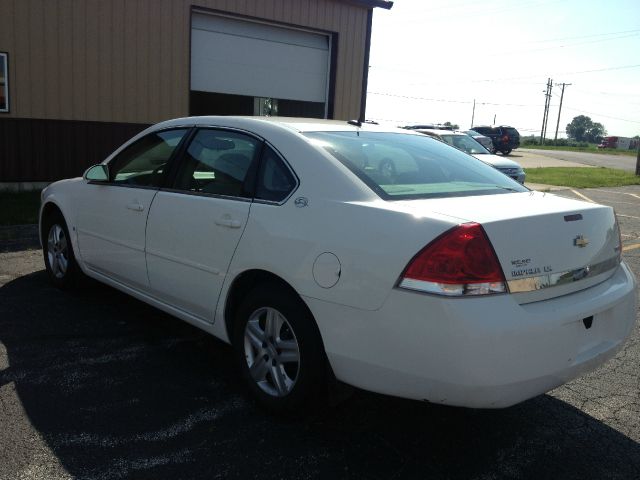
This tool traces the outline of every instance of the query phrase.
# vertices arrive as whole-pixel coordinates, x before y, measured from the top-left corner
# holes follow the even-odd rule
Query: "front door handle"
[[[241,223],[240,221],[232,219],[228,217],[222,217],[222,218],[215,221],[216,225],[222,226],[230,228],[240,228],[242,224]]]
[[[126,205],[127,209],[140,212],[144,210],[144,206],[138,203],[130,203]]]

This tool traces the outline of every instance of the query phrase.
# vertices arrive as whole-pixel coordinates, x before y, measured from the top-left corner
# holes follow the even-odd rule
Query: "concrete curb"
[[[564,190],[570,189],[570,187],[565,186],[549,185],[545,184],[529,183],[525,182],[526,187],[536,191],[547,192],[559,191]]]

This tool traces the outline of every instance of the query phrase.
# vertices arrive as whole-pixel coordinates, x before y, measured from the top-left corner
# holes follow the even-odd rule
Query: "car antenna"
[[[348,124],[360,127],[362,126],[362,121],[358,119],[358,120],[353,119],[347,121]],[[356,131],[357,136],[359,136],[359,130]]]

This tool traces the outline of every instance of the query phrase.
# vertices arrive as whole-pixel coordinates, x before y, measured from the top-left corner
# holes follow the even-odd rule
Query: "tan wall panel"
[[[125,52],[127,48],[125,41],[126,12],[124,7],[126,0],[114,0],[114,7],[111,12],[113,29],[112,42],[112,62],[110,70],[110,85],[108,87],[112,101],[112,112],[113,118],[123,119],[127,119],[125,97],[127,77],[125,75]]]
[[[8,51],[10,60],[10,113],[0,115],[6,117],[149,123],[188,114],[190,66],[190,11],[192,5],[200,7],[338,33],[338,51],[334,105],[334,117],[344,119],[357,118],[359,114],[367,15],[367,9],[334,0],[0,0],[0,51]]]
[[[73,41],[70,54],[71,61],[72,85],[72,97],[64,102],[71,103],[72,109],[69,117],[59,117],[64,119],[71,118],[82,120],[90,118],[87,114],[86,94],[88,87],[86,49],[86,4],[85,0],[73,0],[72,7],[72,37]],[[19,116],[26,116],[21,111]],[[69,56],[69,52],[65,52],[65,56]]]
[[[84,20],[85,28],[83,41],[84,49],[83,53],[85,60],[85,68],[84,72],[80,72],[79,81],[85,81],[84,102],[85,102],[84,109],[86,113],[86,117],[81,120],[101,120],[99,113],[100,105],[99,99],[101,95],[99,81],[100,52],[99,29],[99,4],[100,0],[85,0],[86,4]]]
[[[122,54],[123,58],[123,81],[124,85],[122,94],[124,101],[124,107],[123,122],[136,122],[137,118],[136,114],[138,106],[134,97],[128,92],[137,90],[137,53],[138,49],[137,40],[138,31],[137,22],[137,8],[128,8],[124,14],[124,22],[123,37],[124,50]],[[130,3],[132,0],[125,0],[125,3]],[[136,1],[132,2],[136,7]]]
[[[58,21],[59,28],[57,29],[58,41],[58,48],[61,64],[56,66],[55,70],[58,77],[58,82],[59,94],[54,96],[59,100],[59,115],[63,118],[71,118],[73,114],[73,104],[72,97],[74,96],[73,83],[73,17],[73,0],[61,0]],[[57,114],[54,111],[52,115]]]
[[[30,102],[32,115],[37,115],[46,116],[45,109],[45,102],[46,96],[45,92],[46,82],[45,56],[46,42],[44,34],[44,0],[33,0],[29,6],[28,30],[30,35],[29,67],[30,73],[29,85],[30,85],[28,102]],[[20,61],[17,57],[16,62]]]

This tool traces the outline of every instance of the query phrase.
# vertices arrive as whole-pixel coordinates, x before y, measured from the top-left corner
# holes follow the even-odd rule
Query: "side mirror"
[[[108,166],[103,164],[99,164],[93,166],[86,170],[83,176],[85,180],[97,182],[108,182],[109,178]]]

